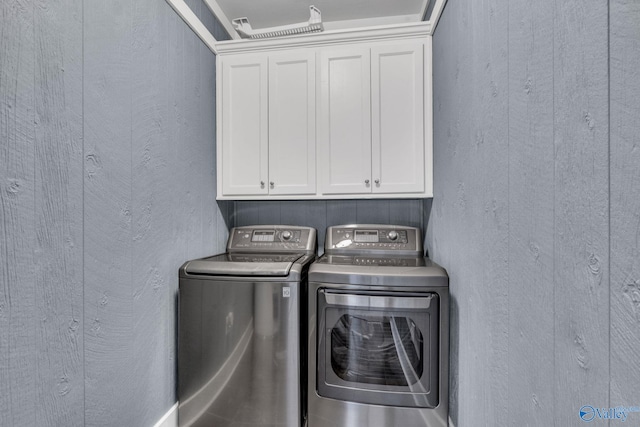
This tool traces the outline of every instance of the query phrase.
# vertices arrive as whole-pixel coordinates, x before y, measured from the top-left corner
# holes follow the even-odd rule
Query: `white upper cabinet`
[[[218,114],[222,117],[221,141],[218,145],[222,160],[217,167],[222,170],[221,189],[223,196],[298,195],[316,194],[315,110],[315,53],[299,50],[275,55],[237,55],[221,58],[221,89],[222,107]]]
[[[318,166],[322,184],[321,193],[326,194],[349,194],[366,193],[371,191],[371,141],[370,88],[370,54],[368,48],[356,49],[332,49],[320,52],[320,99],[318,115],[318,146],[319,159]]]
[[[405,192],[420,193],[425,191],[424,128],[424,98],[423,43],[408,43],[399,45],[380,46],[371,48],[371,103],[372,125],[372,191],[376,193],[400,193]]]
[[[424,91],[423,54],[424,43],[408,42],[407,43],[345,49],[325,50],[320,52],[321,81],[318,128],[319,160],[318,167],[322,180],[321,192],[326,195],[376,193],[392,194],[405,193],[424,193],[425,187]]]
[[[217,155],[218,199],[328,199],[351,198],[415,198],[432,196],[432,75],[430,26],[416,25],[367,29],[347,33],[336,32],[256,41],[232,41],[218,43],[217,74]]]
[[[222,64],[222,89],[219,93],[222,100],[218,113],[222,118],[220,128],[221,142],[218,146],[218,158],[222,160],[218,162],[218,171],[222,170],[222,195],[268,195],[268,142],[267,138],[268,124],[267,57],[262,55],[241,56],[226,57]]]
[[[315,54],[305,50],[271,55],[269,61],[269,193],[276,195],[316,194],[316,133],[315,124],[316,120],[315,77]]]

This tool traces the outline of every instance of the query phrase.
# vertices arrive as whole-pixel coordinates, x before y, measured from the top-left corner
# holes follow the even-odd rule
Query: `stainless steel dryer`
[[[280,226],[235,227],[230,233],[226,253],[185,263],[180,270],[179,297],[178,372],[179,425],[185,427],[266,426],[299,427],[304,424],[306,384],[300,381],[306,371],[306,343],[299,337],[306,329],[306,291],[308,267],[316,256],[316,230],[308,227]]]
[[[356,426],[379,427],[446,427],[448,417],[448,388],[449,300],[448,277],[444,269],[424,257],[420,230],[412,227],[381,225],[344,225],[327,228],[324,255],[310,267],[309,278],[308,427],[351,427]]]

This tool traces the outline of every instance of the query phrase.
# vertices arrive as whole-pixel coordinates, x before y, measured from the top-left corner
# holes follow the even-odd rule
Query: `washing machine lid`
[[[281,254],[266,253],[227,253],[200,259],[188,262],[184,267],[184,272],[189,275],[224,276],[257,276],[284,277],[289,275],[291,269],[295,262],[306,256],[302,253]]]

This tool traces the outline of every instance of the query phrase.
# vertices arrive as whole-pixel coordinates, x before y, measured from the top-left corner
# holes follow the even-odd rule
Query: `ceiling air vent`
[[[238,34],[243,38],[252,39],[256,39],[276,37],[318,32],[323,31],[324,27],[321,21],[321,13],[315,6],[310,5],[310,18],[308,22],[301,23],[267,28],[256,30],[252,29],[250,23],[246,17],[234,19],[232,23]]]

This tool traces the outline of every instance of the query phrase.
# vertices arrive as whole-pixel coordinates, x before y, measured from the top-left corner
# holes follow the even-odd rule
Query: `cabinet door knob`
[[[270,183],[270,187],[273,188],[274,188],[274,184],[275,185],[273,181],[271,182]]]
[[[260,181],[260,184],[261,188],[264,188],[265,183],[263,182],[265,181]]]
[[[374,181],[376,185],[379,185],[380,184],[380,180],[378,179],[377,179]]]
[[[369,185],[370,180],[368,179],[367,179],[364,181],[366,185]]]

